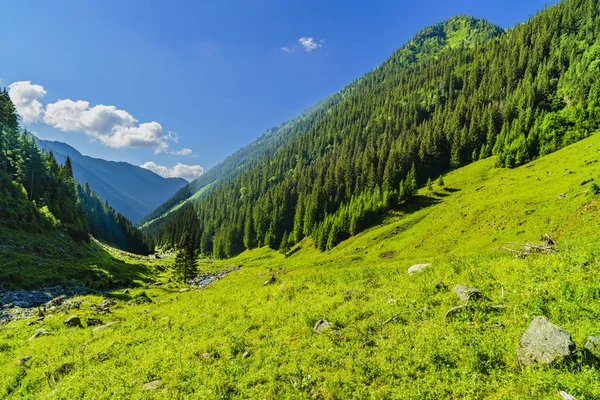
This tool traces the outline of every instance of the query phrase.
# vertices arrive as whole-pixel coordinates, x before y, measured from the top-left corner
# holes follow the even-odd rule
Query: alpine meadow
[[[345,27],[319,31],[330,6],[350,19],[377,19],[361,28],[367,30],[384,23],[375,12],[404,6],[422,16],[426,6],[356,3],[323,5],[322,18],[269,2],[233,7],[177,1],[156,15],[149,4],[112,3],[76,5],[89,27],[88,38],[66,35],[70,28],[52,18],[74,18],[62,4],[52,12],[40,2],[10,6],[15,15],[27,14],[54,27],[47,38],[65,40],[38,55],[47,62],[21,70],[19,57],[3,60],[10,83],[0,90],[0,399],[600,399],[600,0],[563,0],[538,10],[525,21],[507,28],[462,13],[463,1],[439,7],[456,16],[422,29],[375,68],[288,120],[273,126],[247,145],[239,135],[230,137],[240,148],[210,168],[178,162],[184,158],[200,162],[212,152],[208,129],[196,119],[205,117],[219,137],[244,119],[253,126],[257,112],[286,116],[292,103],[261,108],[272,94],[305,97],[315,86],[294,82],[279,93],[283,58],[291,58],[292,74],[323,72],[317,79],[336,80],[322,64],[352,62],[337,51]],[[299,25],[333,37],[329,40],[306,36],[275,51],[258,40],[297,30]],[[106,66],[103,39],[119,36],[121,63]],[[196,91],[186,69],[208,88],[217,83],[224,94]],[[230,88],[245,102],[249,90],[257,104],[236,110]],[[251,35],[236,51],[226,39],[231,32]],[[66,50],[84,60],[66,68],[68,61],[49,54]],[[156,71],[166,66],[172,74],[167,83],[155,82]],[[265,56],[244,63],[230,57],[262,52]],[[490,14],[517,1],[501,5],[478,5]],[[191,95],[196,96],[198,113],[185,111]],[[137,116],[108,103],[113,95]],[[264,31],[265,21],[257,16],[280,16]],[[152,54],[156,63],[140,63],[142,54]],[[93,78],[78,75],[94,63]],[[226,63],[226,69],[207,66],[216,59]],[[70,92],[96,101],[66,99]],[[31,82],[45,75],[48,89]],[[271,62],[268,79],[257,71]],[[29,47],[29,36],[11,39]],[[147,92],[138,88],[142,81],[154,87]],[[365,43],[382,37],[365,33]],[[67,69],[76,84],[65,84]],[[117,6],[127,18],[110,14]],[[253,74],[258,82],[240,83]]]

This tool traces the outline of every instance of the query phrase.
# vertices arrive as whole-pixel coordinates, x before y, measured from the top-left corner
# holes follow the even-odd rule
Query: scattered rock
[[[204,359],[210,359],[214,358],[214,355],[211,353],[204,353],[200,356]]]
[[[152,303],[152,301],[147,295],[145,292],[141,292],[135,300],[132,300],[128,302],[128,305],[132,306],[150,303]]]
[[[32,356],[25,356],[21,358],[18,363],[19,366],[26,366],[26,365],[32,358]]]
[[[375,346],[375,342],[372,340],[368,340],[361,344],[361,349],[365,349],[367,347],[373,347]]]
[[[430,264],[418,264],[411,266],[408,270],[408,274],[411,275],[419,272],[432,265]]]
[[[276,281],[275,275],[271,275],[271,277],[266,281],[262,284],[265,286],[271,285],[275,283]]]
[[[458,284],[454,287],[454,293],[458,296],[461,301],[466,302],[469,300],[474,300],[482,297],[482,294],[479,289]]]
[[[61,305],[66,299],[67,298],[66,295],[61,295],[47,302],[45,305],[46,308],[56,307]]]
[[[125,289],[123,292],[123,294],[129,294],[130,293],[129,289]]]
[[[100,331],[104,330],[118,323],[117,321],[112,321],[114,322],[110,322],[101,326],[99,326],[93,329],[93,332],[96,333]]]
[[[179,290],[179,293],[182,293],[190,291],[190,288],[183,288]]]
[[[150,382],[143,385],[142,388],[143,391],[150,391],[155,390],[159,388],[161,384],[161,380],[157,380]]]
[[[577,400],[574,396],[564,391],[560,391],[559,394],[563,400]]]
[[[99,319],[93,318],[88,318],[87,321],[87,326],[89,327],[96,326],[100,326],[105,324]]]
[[[81,305],[81,301],[77,300],[70,300],[66,301],[62,304],[62,308],[65,310],[70,310],[79,309]]]
[[[517,355],[520,362],[525,365],[538,364],[548,365],[566,359],[574,354],[576,347],[571,338],[570,334],[563,329],[553,324],[545,317],[540,316],[534,318],[530,325],[521,338],[517,347]]]
[[[389,298],[387,302],[389,304],[396,304],[397,302],[397,300],[392,298]]]
[[[579,186],[583,186],[593,181],[595,179],[591,178],[589,178],[579,183]]]
[[[243,359],[250,357],[251,353],[250,355],[250,352],[247,351],[243,353],[242,358],[245,358]]]
[[[382,258],[389,259],[394,258],[397,254],[397,252],[395,251],[386,251],[388,252],[384,252],[380,253],[379,257]]]
[[[100,304],[95,306],[96,310],[106,313],[110,312],[110,308],[118,303],[115,300],[111,299],[104,299]]]
[[[447,290],[448,288],[444,283],[440,281],[441,282],[436,282],[435,287],[436,290],[440,291]]]
[[[318,321],[317,321],[313,329],[315,332],[319,333],[331,328],[331,324],[329,321],[325,320],[320,320]]]
[[[71,315],[73,316],[68,317],[64,322],[65,325],[69,327],[82,327],[81,321],[80,317],[76,315]]]
[[[592,336],[588,337],[584,346],[584,348],[588,350],[597,357],[599,357],[600,359],[600,337],[596,336]]]
[[[49,333],[49,331],[43,328],[39,328],[41,329],[37,329],[33,335],[29,338],[29,340],[33,340],[41,336],[48,335]]]

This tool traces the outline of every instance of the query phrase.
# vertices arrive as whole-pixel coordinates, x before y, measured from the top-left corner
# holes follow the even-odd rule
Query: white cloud
[[[161,176],[166,178],[173,177],[179,177],[190,181],[204,174],[204,168],[199,165],[187,165],[179,163],[174,166],[170,168],[165,166],[158,165],[151,161],[144,163],[141,167],[152,171]]]
[[[308,37],[303,37],[298,40],[299,42],[304,48],[307,52],[310,52],[320,47],[322,47],[322,41],[319,43],[315,43],[312,37],[306,38]]]
[[[39,85],[31,84],[31,81],[21,81],[10,84],[9,86],[9,95],[16,108],[18,114],[21,116],[23,123],[28,124],[38,122],[40,121],[44,112],[43,104],[38,100],[45,96],[46,92],[43,87]]]
[[[170,154],[175,155],[180,155],[185,156],[192,155],[193,151],[192,150],[188,148],[185,148],[178,151],[172,152],[170,152]]]
[[[106,146],[114,148],[134,147],[139,148],[152,148],[157,153],[168,149],[171,137],[170,133],[164,133],[162,127],[158,122],[140,123],[126,111],[118,109],[111,105],[98,105],[91,107],[88,101],[76,101],[65,99],[47,105],[43,121],[47,124],[63,131],[82,132],[97,139]]]
[[[281,51],[289,53],[291,53],[295,51],[295,49],[284,46],[285,47],[281,47]]]

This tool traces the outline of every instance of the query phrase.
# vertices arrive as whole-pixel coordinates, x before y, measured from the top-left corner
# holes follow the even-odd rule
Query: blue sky
[[[422,28],[458,14],[466,14],[486,19],[505,28],[524,21],[549,2],[540,0],[368,1],[341,0],[295,1],[255,0],[251,1],[65,0],[54,2],[43,0],[8,0],[3,5],[4,18],[0,27],[0,45],[3,50],[0,72],[4,87],[17,82],[11,95],[20,103],[25,125],[41,137],[70,143],[84,154],[141,165],[147,163],[163,174],[193,175],[213,166],[240,147],[250,142],[268,128],[290,118],[375,67]],[[183,164],[176,170],[169,169],[179,163]]]

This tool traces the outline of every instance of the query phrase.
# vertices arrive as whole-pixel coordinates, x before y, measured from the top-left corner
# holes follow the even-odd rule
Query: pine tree
[[[440,175],[438,179],[437,184],[440,188],[444,187],[445,185],[443,178],[443,175]]]
[[[433,185],[431,179],[432,178],[428,178],[427,184],[427,188],[429,192],[432,192],[433,190]]]
[[[186,282],[194,278],[198,273],[193,241],[189,233],[185,232],[182,236],[179,245],[178,245],[176,257],[173,269],[174,274],[177,280],[182,282]]]
[[[69,156],[67,156],[64,165],[64,169],[65,175],[69,178],[73,178],[73,171],[72,162]]]

